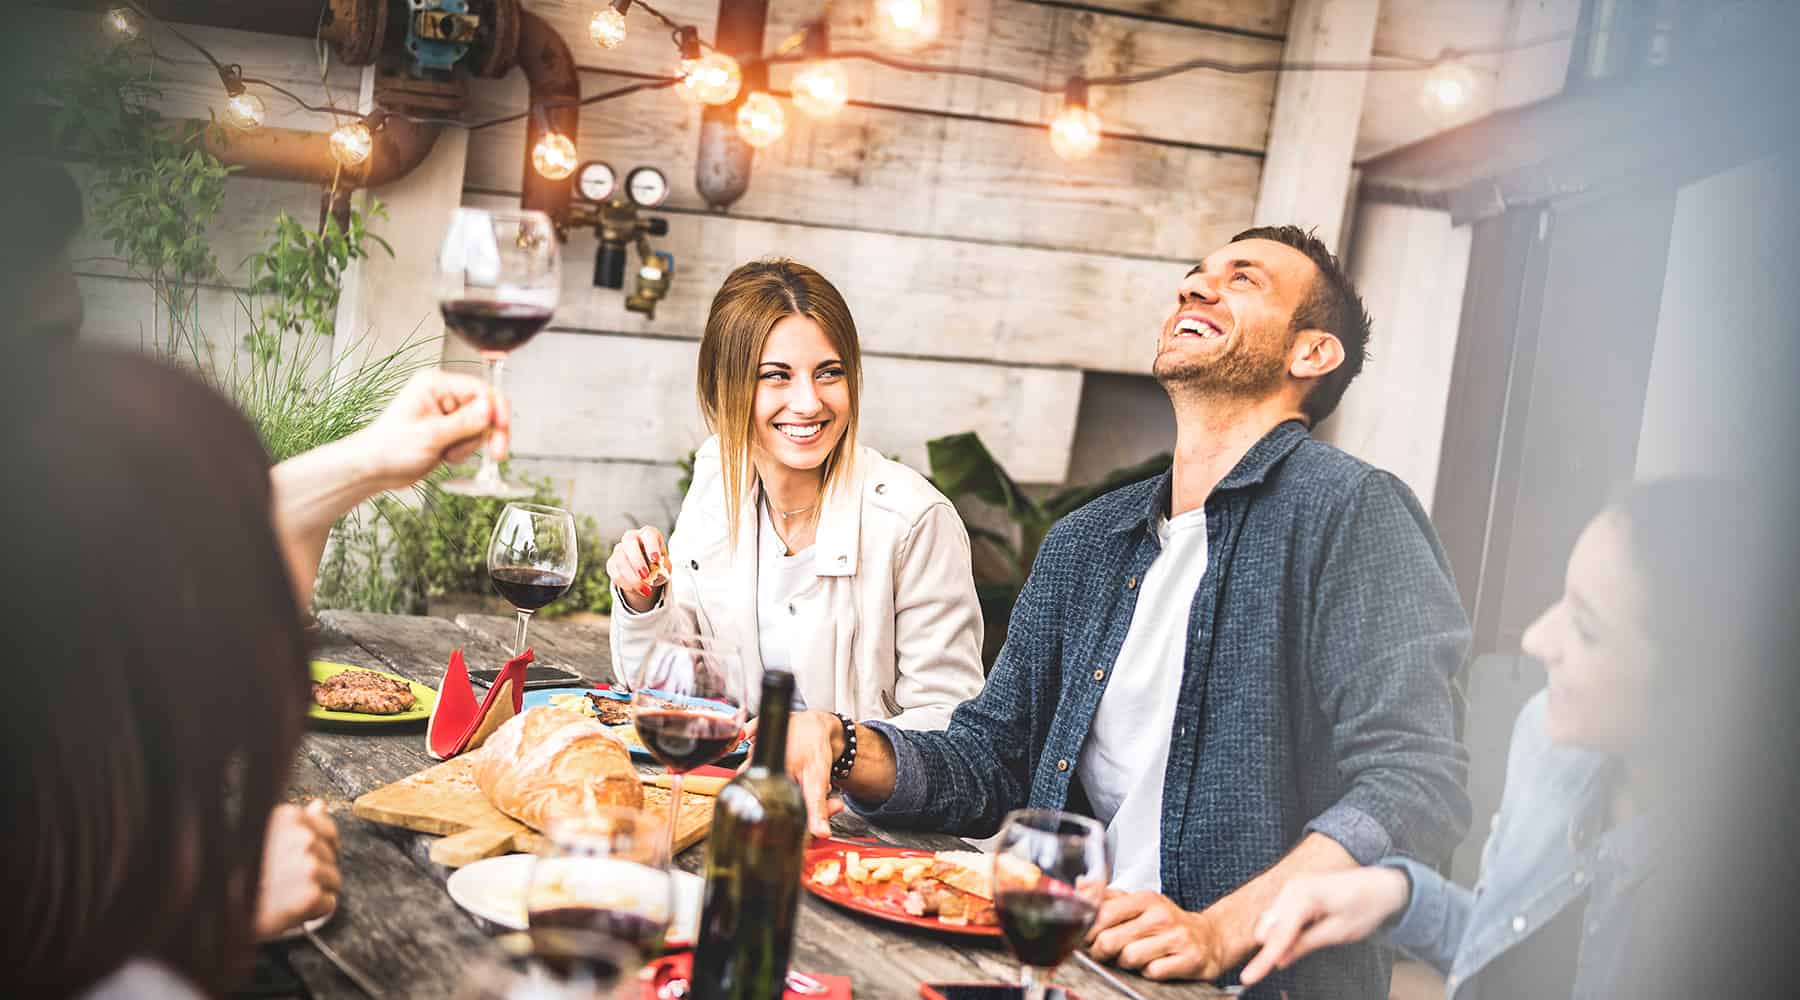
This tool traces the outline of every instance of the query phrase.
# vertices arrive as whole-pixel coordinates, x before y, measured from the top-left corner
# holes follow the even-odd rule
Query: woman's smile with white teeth
[[[777,423],[775,427],[791,440],[800,443],[805,443],[816,439],[825,423],[816,421],[807,423]]]

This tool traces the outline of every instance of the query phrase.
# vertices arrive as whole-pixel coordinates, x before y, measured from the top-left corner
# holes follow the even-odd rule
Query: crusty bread
[[[939,876],[940,881],[963,892],[987,900],[992,900],[994,896],[992,883],[993,857],[977,851],[938,851],[935,855],[937,860],[955,866]]]
[[[597,721],[580,714],[550,707],[531,708],[502,725],[475,755],[474,779],[493,805],[502,812],[542,832],[558,817],[579,815],[590,805],[612,805],[642,808],[643,795],[638,776],[624,744]]]

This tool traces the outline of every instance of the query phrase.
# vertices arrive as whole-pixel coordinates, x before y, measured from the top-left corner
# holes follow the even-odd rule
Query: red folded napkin
[[[692,951],[665,956],[649,964],[651,975],[642,980],[642,1000],[656,1000],[659,987],[674,979],[690,979],[692,966]],[[827,992],[816,994],[800,994],[790,988],[784,992],[784,1000],[851,1000],[853,993],[851,983],[848,977],[814,973],[805,973],[826,988]]]
[[[686,773],[691,776],[717,777],[728,779],[735,777],[736,773],[734,769],[711,765],[704,765]]]
[[[498,727],[521,711],[526,670],[534,658],[534,650],[528,648],[505,664],[479,705],[475,700],[462,649],[452,651],[427,728],[427,750],[434,759],[444,760],[480,746]]]

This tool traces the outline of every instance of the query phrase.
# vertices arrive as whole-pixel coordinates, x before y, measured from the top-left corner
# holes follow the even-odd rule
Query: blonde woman
[[[713,299],[699,353],[697,387],[700,406],[713,434],[697,452],[693,480],[668,543],[653,526],[624,534],[607,563],[616,588],[611,644],[615,673],[625,680],[659,630],[673,626],[721,638],[738,646],[746,666],[747,691],[756,691],[765,668],[792,671],[805,706],[860,720],[886,720],[903,728],[943,729],[955,707],[981,689],[981,618],[972,575],[968,536],[952,504],[920,474],[856,443],[861,384],[860,350],[855,325],[840,292],[816,271],[791,260],[762,260],[738,267]]]

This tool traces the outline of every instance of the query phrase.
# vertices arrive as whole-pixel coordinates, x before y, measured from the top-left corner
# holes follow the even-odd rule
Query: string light
[[[608,50],[617,48],[626,40],[627,34],[625,14],[632,0],[614,0],[611,4],[597,11],[592,18],[589,25],[589,34],[592,41],[601,48]]]
[[[1441,116],[1454,116],[1466,110],[1472,103],[1480,87],[1480,78],[1474,69],[1448,53],[1427,75],[1420,97],[1421,104],[1430,113]]]
[[[578,164],[578,155],[574,143],[560,132],[550,131],[544,134],[535,145],[532,152],[532,163],[535,171],[549,180],[559,180],[569,177],[575,170]]]
[[[329,142],[332,156],[343,167],[354,168],[366,161],[372,152],[373,136],[368,126],[362,120],[342,124],[332,132]]]
[[[757,91],[747,95],[737,111],[737,129],[740,136],[751,147],[761,149],[779,140],[785,132],[785,114],[779,102],[768,93]]]
[[[1087,106],[1088,83],[1080,78],[1073,78],[1066,85],[1062,109],[1050,124],[1050,139],[1053,151],[1064,160],[1072,161],[1085,158],[1097,148],[1101,139],[1101,121]]]
[[[243,91],[229,97],[226,103],[225,118],[228,123],[241,131],[253,132],[262,127],[265,122],[267,111],[265,103],[258,96],[247,91]]]
[[[122,42],[131,42],[136,40],[142,35],[144,24],[139,14],[128,6],[114,6],[107,11],[103,20],[106,30]]]
[[[847,103],[849,94],[848,74],[840,63],[828,61],[817,61],[805,64],[793,77],[790,86],[794,104],[802,112],[813,118],[829,118],[837,114]]]
[[[741,70],[737,61],[730,56],[711,49],[696,59],[682,59],[677,74],[682,80],[675,87],[677,94],[691,103],[718,105],[729,103],[736,98],[741,87]]]
[[[931,43],[937,37],[940,26],[939,0],[875,0],[875,31],[885,44],[900,51],[913,51]]]

